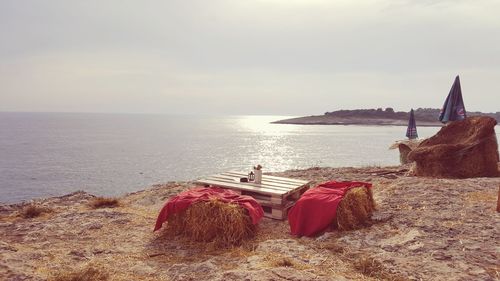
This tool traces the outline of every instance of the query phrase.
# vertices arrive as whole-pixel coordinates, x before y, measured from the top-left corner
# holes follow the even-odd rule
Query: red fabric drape
[[[300,236],[315,236],[328,228],[335,219],[338,205],[348,190],[355,187],[359,187],[363,186],[370,189],[373,184],[364,182],[344,182],[330,181],[319,185],[316,187],[305,192],[292,208],[288,211],[288,219],[292,235]]]
[[[155,231],[161,228],[163,223],[167,220],[170,215],[181,212],[188,208],[192,204],[201,201],[208,201],[214,198],[226,203],[235,203],[248,210],[249,215],[254,225],[258,223],[264,214],[263,210],[259,203],[253,198],[249,196],[240,195],[235,192],[228,189],[217,188],[215,187],[209,188],[199,187],[180,193],[167,201],[161,210],[156,221],[154,231]]]

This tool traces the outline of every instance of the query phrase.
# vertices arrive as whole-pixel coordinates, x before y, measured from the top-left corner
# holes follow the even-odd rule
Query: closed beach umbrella
[[[415,117],[414,116],[414,112],[411,108],[409,121],[408,125],[406,135],[410,140],[418,138],[417,130],[416,125]]]
[[[463,101],[460,83],[459,76],[457,75],[449,93],[442,108],[440,114],[439,119],[443,124],[449,121],[453,121],[462,120],[466,118],[466,112]]]

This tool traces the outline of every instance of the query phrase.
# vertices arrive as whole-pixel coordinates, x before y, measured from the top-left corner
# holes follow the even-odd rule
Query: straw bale
[[[336,220],[336,224],[339,230],[351,230],[360,228],[367,225],[372,214],[375,209],[375,204],[371,190],[371,189],[364,187],[356,187],[349,190],[339,204],[337,208]]]
[[[500,184],[498,190],[497,202],[497,206],[496,211],[499,212],[500,212]]]
[[[398,148],[398,149],[400,153],[400,162],[402,165],[412,162],[410,161],[409,161],[407,157],[410,152],[417,147],[423,141],[421,140],[411,139],[413,140],[402,140],[394,142],[389,148],[390,149],[394,149]]]
[[[416,148],[408,154],[408,160],[416,162],[415,171],[415,175],[420,176],[426,176],[450,178],[493,177],[498,176],[498,168],[497,164],[499,160],[498,147],[496,136],[494,128],[497,123],[496,120],[490,117],[482,117],[476,116],[467,118],[465,120],[452,122],[445,126],[434,136],[424,141]]]
[[[166,231],[176,235],[180,235],[197,242],[211,242],[216,246],[227,247],[235,245],[240,245],[242,241],[254,237],[257,229],[253,224],[247,210],[239,205],[226,203],[214,199],[209,201],[203,201],[193,204],[183,212],[170,216],[167,222],[167,227]]]
[[[422,139],[418,140],[417,139],[414,139],[410,140],[400,140],[393,143],[389,148],[389,149],[393,149],[400,148],[398,147],[402,144],[408,147],[412,150],[416,148],[423,140]]]
[[[404,144],[399,144],[398,149],[399,147],[400,157],[400,162],[402,165],[406,164],[410,162],[407,157],[410,152],[411,152],[411,148],[408,146]]]

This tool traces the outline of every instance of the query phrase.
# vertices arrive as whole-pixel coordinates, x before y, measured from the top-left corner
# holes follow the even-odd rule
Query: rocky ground
[[[312,180],[313,184],[329,180],[359,180],[373,182],[374,194],[378,207],[371,226],[360,230],[343,232],[333,230],[315,238],[297,238],[290,235],[287,222],[264,219],[256,238],[232,249],[213,249],[208,245],[170,238],[163,233],[152,233],[157,213],[166,199],[193,185],[185,182],[173,182],[123,196],[118,207],[94,208],[90,204],[95,196],[82,192],[31,202],[45,210],[39,217],[26,218],[22,215],[27,203],[11,205],[0,205],[0,280],[45,280],[91,268],[101,277],[94,280],[500,280],[500,214],[495,211],[500,178],[479,178],[462,180],[419,178],[406,175],[407,170],[402,167],[368,167],[363,168],[316,168],[283,172],[276,175]]]

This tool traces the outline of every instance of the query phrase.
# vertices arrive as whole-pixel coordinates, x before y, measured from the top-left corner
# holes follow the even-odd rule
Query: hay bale
[[[358,229],[366,225],[367,225],[372,214],[375,209],[375,204],[371,190],[371,189],[364,187],[356,187],[349,190],[339,204],[337,208],[336,219],[336,224],[339,230],[349,230]]]
[[[397,141],[390,146],[389,149],[394,149],[398,148],[398,149],[400,153],[400,162],[402,165],[412,162],[410,161],[409,161],[407,157],[409,153],[410,152],[417,147],[423,141],[421,140],[411,139],[413,140],[405,140]]]
[[[408,160],[416,162],[415,169],[415,175],[420,176],[442,177],[447,178],[493,177],[498,176],[498,168],[497,164],[499,160],[498,147],[496,136],[494,128],[497,122],[494,118],[488,117],[476,116],[467,118],[465,120],[452,122],[445,126],[434,136],[424,141],[416,148],[411,151],[408,155]]]
[[[500,184],[498,190],[497,202],[497,206],[496,211],[499,212],[500,212]]]
[[[416,148],[423,140],[422,139],[418,140],[416,139],[413,139],[409,140],[400,140],[393,143],[393,144],[388,148],[392,150],[393,149],[399,148],[399,145],[402,144],[406,145],[408,147],[412,150]]]
[[[411,152],[411,148],[408,146],[404,144],[399,144],[398,146],[400,154],[400,163],[403,165],[409,163],[411,163],[410,162],[407,157],[410,152]]]
[[[242,241],[254,237],[257,229],[253,224],[247,210],[239,205],[226,203],[214,199],[209,201],[201,201],[193,204],[183,212],[172,215],[167,220],[167,231],[175,235],[181,235],[191,240],[199,242],[211,242],[217,246],[226,247],[236,245],[240,245]]]

